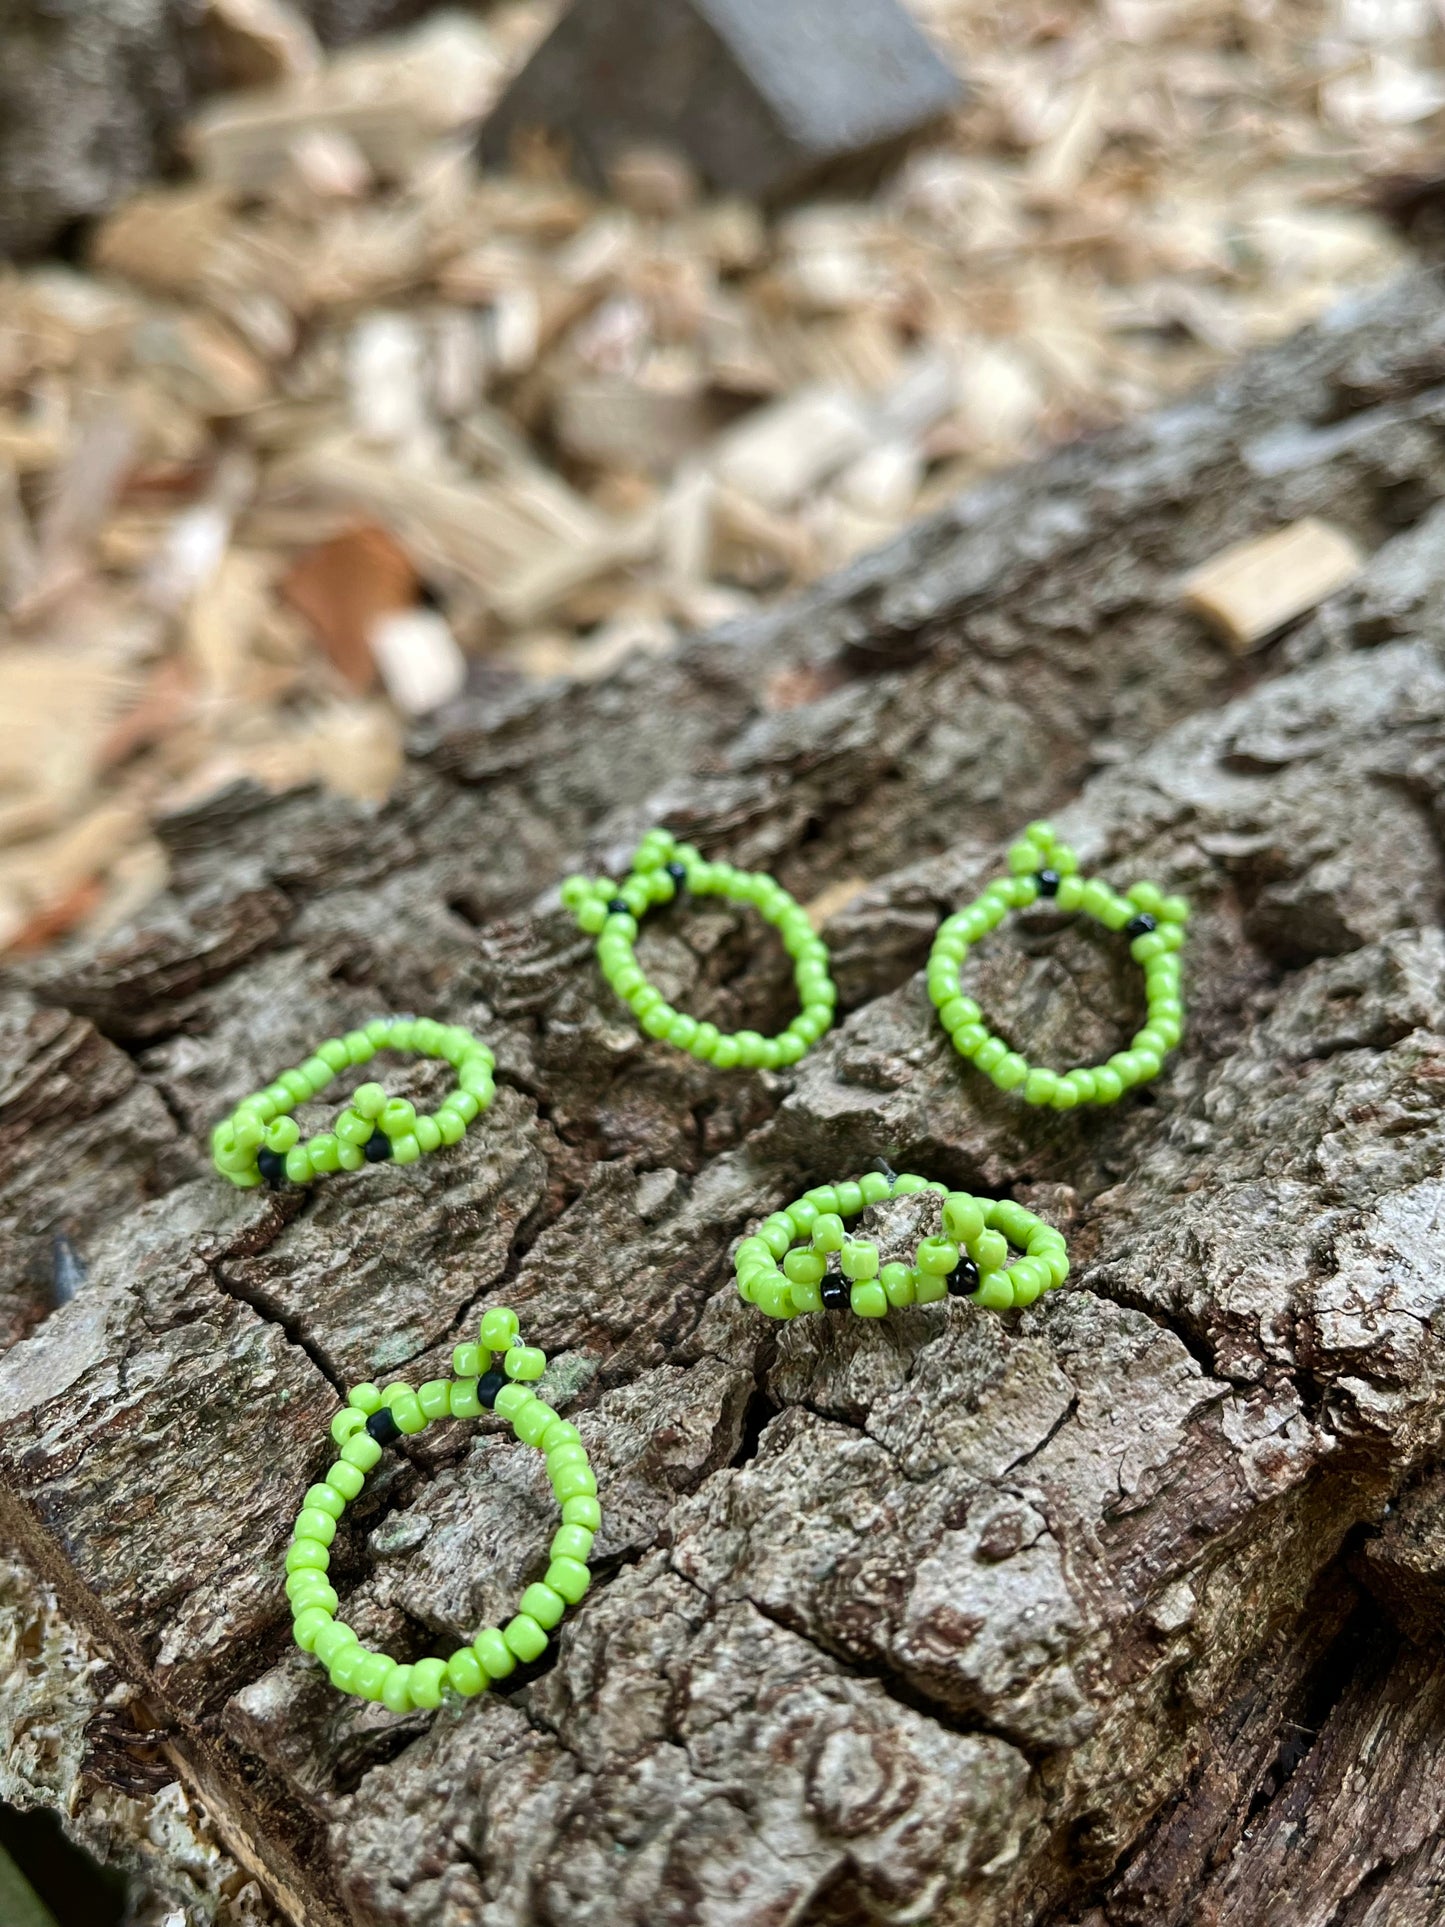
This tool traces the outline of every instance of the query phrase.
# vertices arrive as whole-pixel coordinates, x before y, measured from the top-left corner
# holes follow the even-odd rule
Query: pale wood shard
[[[1181,583],[1185,602],[1213,624],[1236,651],[1250,650],[1355,580],[1365,565],[1365,555],[1357,542],[1346,532],[1315,518],[1306,518],[1287,527],[1231,546],[1190,572]]]

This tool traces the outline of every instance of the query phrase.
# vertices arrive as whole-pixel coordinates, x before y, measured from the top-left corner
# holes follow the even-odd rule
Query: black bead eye
[[[1053,869],[1043,869],[1036,873],[1035,879],[1040,895],[1047,898],[1053,898],[1057,895],[1061,881],[1060,873]]]
[[[618,915],[631,915],[630,906],[619,896],[610,901],[607,907],[609,914]]]
[[[679,890],[686,888],[687,878],[687,867],[678,861],[666,865],[666,874],[672,879]]]
[[[965,1255],[955,1270],[949,1277],[947,1289],[950,1295],[957,1297],[969,1296],[977,1290],[980,1280],[980,1274],[976,1263]]]
[[[503,1372],[494,1369],[487,1372],[478,1381],[478,1396],[480,1404],[487,1410],[494,1409],[497,1396],[509,1381]]]
[[[368,1162],[377,1163],[389,1160],[393,1155],[390,1138],[378,1127],[364,1147],[364,1157]]]
[[[379,1445],[386,1446],[392,1443],[402,1434],[390,1408],[382,1407],[368,1417],[364,1429]]]
[[[845,1310],[850,1308],[851,1302],[850,1288],[844,1280],[835,1276],[828,1276],[820,1284],[820,1294],[824,1307],[829,1310]]]
[[[271,1189],[279,1189],[285,1178],[285,1159],[279,1154],[264,1147],[257,1152],[257,1168],[264,1181]]]
[[[1157,929],[1157,918],[1146,912],[1142,912],[1130,920],[1125,926],[1125,934],[1132,939],[1148,934]]]

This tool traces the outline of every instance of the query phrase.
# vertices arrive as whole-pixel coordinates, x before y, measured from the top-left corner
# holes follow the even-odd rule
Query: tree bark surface
[[[174,887],[140,926],[11,981],[1,1003],[0,1524],[58,1615],[105,1665],[64,1673],[80,1781],[130,1789],[171,1776],[289,1918],[321,1927],[852,1927],[899,1920],[976,1927],[1439,1927],[1445,1890],[1445,1488],[1436,1472],[1445,1400],[1445,308],[1421,278],[1250,364],[1213,394],[994,482],[794,605],[591,686],[530,690],[437,727],[384,810],[238,788],[165,823]],[[497,1694],[402,1720],[336,1695],[290,1639],[278,1568],[301,1492],[328,1462],[327,1421],[351,1382],[434,1376],[494,1301],[517,1306],[596,1462],[604,1510],[593,1588],[541,1665]],[[997,869],[1000,843],[1042,810],[1119,885],[1147,875],[1192,897],[1187,1038],[1158,1083],[1110,1111],[1042,1115],[999,1093],[952,1055],[917,975],[937,920]],[[722,1075],[642,1038],[611,999],[554,886],[573,867],[612,872],[655,821],[810,898],[853,878],[830,922],[845,1020],[788,1075]],[[772,1327],[735,1297],[728,1253],[758,1216],[881,1155],[935,1178],[1017,1197],[1064,1229],[1076,1263],[1068,1288],[1005,1318],[964,1305]],[[491,1424],[444,1427],[390,1458],[334,1547],[333,1577],[361,1637],[402,1657],[447,1650],[510,1606],[543,1559],[551,1511],[538,1460]],[[498,1101],[454,1151],[289,1193],[234,1193],[207,1168],[209,1125],[317,1041],[390,1008],[467,1022],[497,1050]],[[1121,947],[1051,915],[1013,920],[967,966],[988,1015],[1039,1062],[1093,1062],[1130,1030],[1140,987]],[[1228,543],[1306,514],[1327,515],[1370,550],[1366,576],[1258,656],[1233,658],[1179,604],[1179,574]],[[651,918],[639,949],[668,996],[726,1027],[787,1021],[786,963],[740,912],[711,905]],[[48,1798],[10,1711],[5,1784]],[[884,1245],[911,1246],[924,1205],[874,1213]],[[55,1307],[56,1234],[86,1275]]]

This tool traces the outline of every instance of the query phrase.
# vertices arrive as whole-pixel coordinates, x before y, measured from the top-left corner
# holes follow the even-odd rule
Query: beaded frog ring
[[[591,1584],[587,1562],[601,1520],[596,1479],[577,1430],[527,1387],[545,1370],[545,1354],[520,1342],[518,1316],[507,1308],[493,1308],[481,1319],[479,1343],[459,1346],[453,1354],[454,1378],[411,1387],[399,1382],[380,1392],[373,1384],[355,1386],[330,1427],[341,1452],[321,1483],[307,1489],[285,1561],[296,1643],[321,1661],[337,1689],[400,1713],[438,1706],[445,1690],[470,1698],[542,1654],[568,1606],[581,1600]],[[347,1503],[356,1497],[387,1446],[445,1417],[473,1418],[492,1408],[508,1419],[518,1439],[544,1452],[551,1485],[561,1507],[562,1524],[552,1539],[544,1578],[523,1591],[517,1614],[503,1628],[487,1628],[445,1662],[431,1657],[406,1665],[363,1647],[353,1629],[335,1617],[339,1597],[327,1579],[330,1546]],[[502,1354],[502,1370],[494,1369],[492,1354]]]
[[[719,1069],[746,1068],[774,1069],[795,1063],[830,1028],[837,999],[828,968],[828,952],[798,902],[769,876],[706,861],[693,845],[677,842],[667,830],[648,831],[634,856],[631,874],[619,886],[606,879],[567,878],[561,887],[562,904],[573,913],[582,930],[597,937],[597,955],[604,975],[648,1035],[664,1040]],[[639,967],[633,948],[640,920],[653,905],[669,903],[686,890],[697,896],[718,895],[755,907],[777,930],[792,961],[802,1011],[785,1030],[770,1039],[748,1029],[727,1035],[672,1008]]]
[[[411,1163],[441,1146],[455,1144],[495,1095],[493,1052],[461,1026],[447,1026],[426,1018],[384,1018],[324,1043],[301,1066],[283,1073],[271,1086],[245,1099],[211,1134],[215,1168],[238,1188],[252,1188],[264,1182],[277,1187],[284,1178],[304,1185],[320,1174],[359,1168],[363,1162]],[[336,1118],[333,1128],[302,1143],[299,1127],[289,1114],[296,1105],[317,1096],[340,1070],[368,1063],[383,1047],[447,1060],[457,1069],[457,1086],[432,1115],[419,1115],[406,1099],[390,1099],[380,1084],[362,1083]]]
[[[977,1198],[911,1174],[889,1175],[874,1170],[853,1181],[816,1188],[766,1220],[737,1246],[735,1265],[739,1296],[772,1318],[786,1321],[801,1313],[849,1309],[862,1318],[882,1318],[892,1310],[933,1303],[951,1295],[997,1310],[1028,1305],[1044,1292],[1060,1286],[1070,1273],[1064,1238],[1058,1231],[1013,1201]],[[843,1221],[884,1200],[928,1190],[943,1197],[943,1235],[922,1239],[912,1265],[892,1263],[881,1267],[875,1244],[847,1237]],[[829,1267],[834,1253],[839,1263],[836,1274]],[[1021,1254],[1010,1263],[1010,1245]]]
[[[1120,897],[1104,879],[1079,877],[1077,858],[1046,822],[1035,822],[1008,852],[1010,876],[993,880],[973,903],[945,919],[936,934],[927,969],[927,991],[956,1050],[1005,1091],[1019,1089],[1026,1102],[1063,1111],[1082,1104],[1111,1105],[1129,1088],[1157,1078],[1164,1058],[1180,1041],[1184,1018],[1179,954],[1190,909],[1185,898],[1164,894],[1154,883],[1137,882]],[[1130,954],[1144,969],[1148,1017],[1127,1048],[1100,1065],[1061,1073],[1035,1067],[985,1026],[979,1005],[961,992],[960,967],[970,948],[1014,911],[1042,899],[1053,899],[1061,910],[1081,912],[1130,939]]]

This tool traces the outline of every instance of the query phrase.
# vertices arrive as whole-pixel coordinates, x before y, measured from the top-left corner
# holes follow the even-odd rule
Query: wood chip
[[[363,523],[301,555],[283,580],[282,594],[307,619],[334,664],[351,687],[362,692],[371,688],[378,673],[371,642],[379,621],[415,604],[420,580],[406,551],[384,526]]]
[[[369,646],[392,700],[409,716],[424,716],[458,696],[466,683],[466,662],[444,617],[432,608],[408,608],[376,617],[369,627]]]
[[[1364,566],[1364,554],[1349,534],[1314,518],[1307,518],[1271,534],[1236,544],[1192,571],[1181,584],[1185,602],[1212,623],[1238,653],[1247,652],[1354,580]]]

